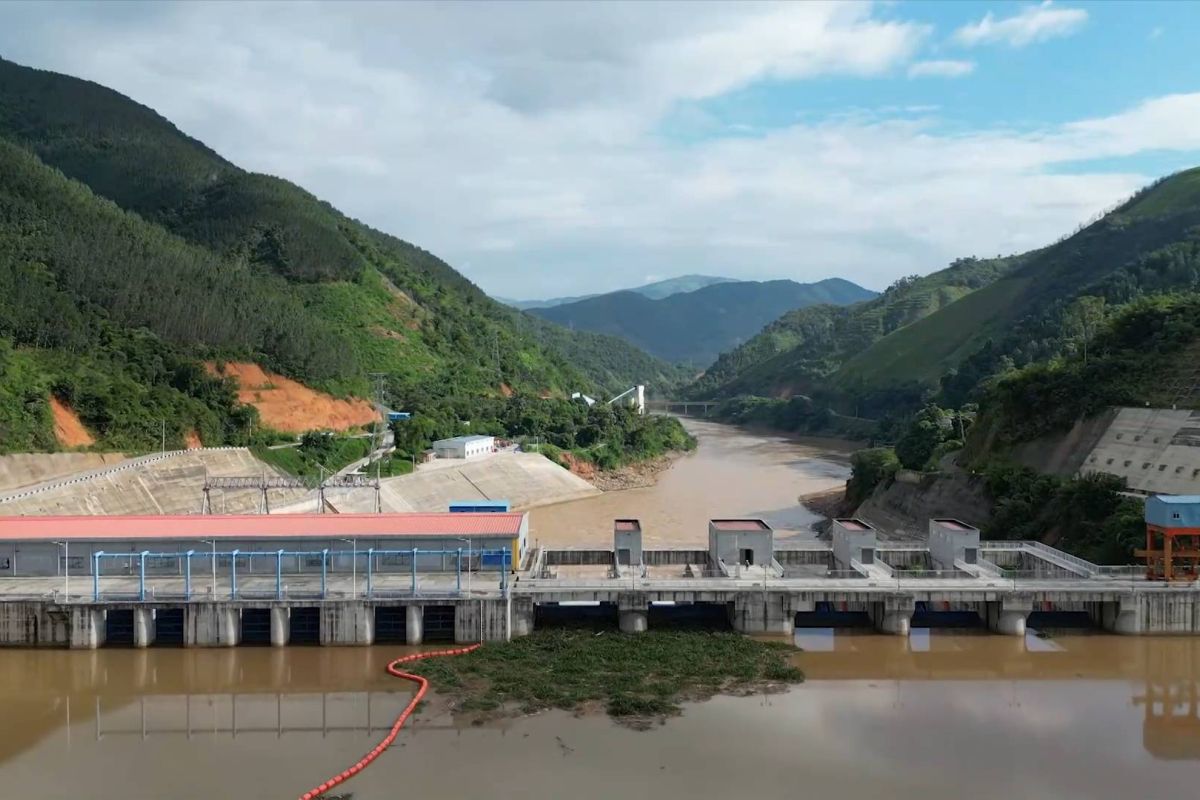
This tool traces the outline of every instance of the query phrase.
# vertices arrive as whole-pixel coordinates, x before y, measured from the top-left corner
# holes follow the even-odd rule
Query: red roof
[[[757,519],[722,519],[710,521],[714,529],[721,531],[737,531],[760,530],[767,530],[768,526],[761,520]]]
[[[38,516],[0,517],[0,540],[45,540],[62,539],[85,540],[174,539],[240,539],[421,536],[519,535],[523,513],[401,513],[394,514],[165,515],[131,516]]]
[[[862,531],[871,530],[870,526],[860,520],[849,518],[841,518],[836,520],[837,523],[848,530]]]
[[[630,519],[620,519],[615,520],[614,527],[615,531],[640,531],[640,524],[638,520]]]

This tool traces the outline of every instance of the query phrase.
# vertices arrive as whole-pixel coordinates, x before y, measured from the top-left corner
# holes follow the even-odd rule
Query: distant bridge
[[[674,400],[647,400],[646,405],[647,412],[678,413],[689,415],[698,410],[701,416],[706,416],[714,408],[719,405],[718,401]]]

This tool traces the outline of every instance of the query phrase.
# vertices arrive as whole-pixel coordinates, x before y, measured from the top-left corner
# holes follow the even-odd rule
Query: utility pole
[[[161,454],[165,455],[165,418],[161,420]]]

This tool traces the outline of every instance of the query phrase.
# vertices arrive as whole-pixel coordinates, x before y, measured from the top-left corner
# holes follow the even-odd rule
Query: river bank
[[[609,492],[648,487],[655,485],[662,473],[671,468],[675,461],[688,454],[681,451],[673,451],[612,470],[594,472],[590,480],[592,484],[602,491]]]

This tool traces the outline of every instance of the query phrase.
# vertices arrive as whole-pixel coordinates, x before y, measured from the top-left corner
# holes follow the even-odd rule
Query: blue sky
[[[291,179],[355,217],[433,251],[488,290],[507,297],[532,298],[611,290],[686,273],[806,281],[839,275],[879,290],[901,275],[933,272],[959,256],[1021,252],[1053,241],[1161,174],[1200,164],[1200,5],[1189,2],[523,3],[0,3],[0,54],[15,61],[99,81],[150,106],[239,165]]]
[[[901,67],[878,76],[832,76],[817,80],[766,79],[715,97],[681,103],[664,119],[661,133],[669,139],[691,142],[724,136],[754,136],[802,121],[817,123],[839,116],[909,117],[930,119],[933,129],[950,135],[989,126],[1024,131],[1083,118],[1106,116],[1155,95],[1194,92],[1200,87],[1200,4],[1189,2],[1092,2],[1051,4],[1050,8],[1085,10],[1087,19],[1069,33],[1021,46],[999,43],[967,47],[953,41],[953,31],[983,19],[989,12],[1000,19],[1039,3],[943,2],[899,3],[881,8],[881,17],[929,24],[933,30],[920,51],[920,59],[970,62],[973,72],[961,78],[912,77]],[[1196,165],[1196,152],[1148,152],[1131,157],[1087,161],[1087,167],[1158,174]]]

